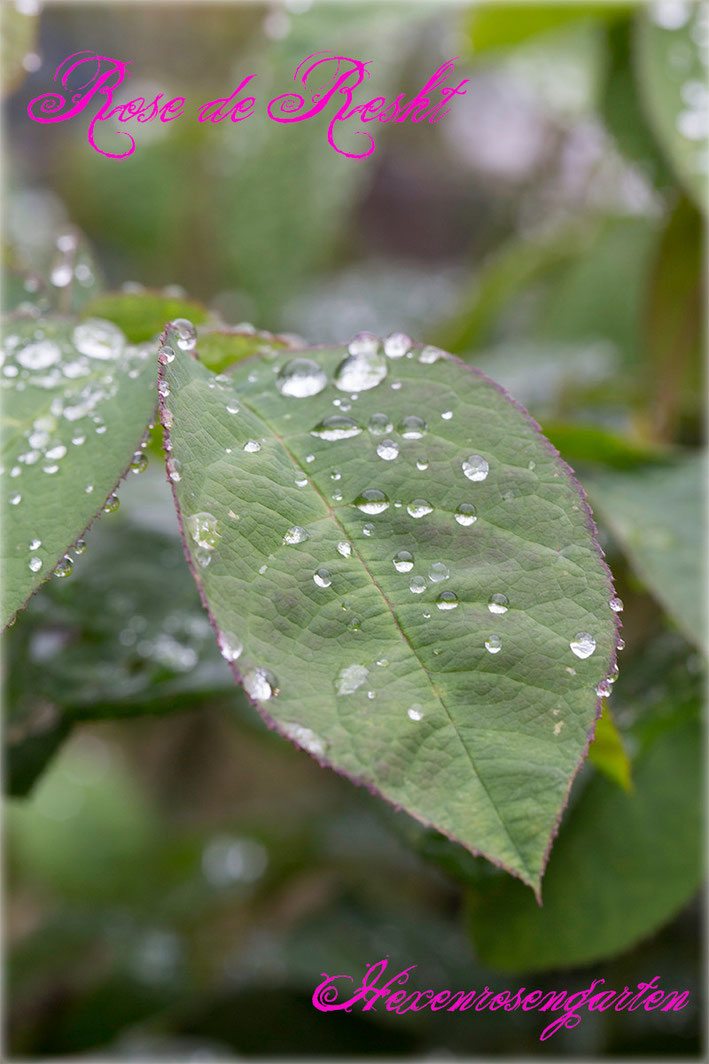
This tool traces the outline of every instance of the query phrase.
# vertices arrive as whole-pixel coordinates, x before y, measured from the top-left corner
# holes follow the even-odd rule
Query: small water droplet
[[[14,493],[10,495],[8,500],[11,505],[15,506],[20,504],[22,497],[20,493]]]
[[[228,662],[234,662],[239,658],[243,650],[243,645],[239,639],[232,633],[227,631],[220,631],[217,639],[219,648],[222,655]]]
[[[59,471],[59,466],[55,464],[49,464],[51,465],[46,465],[42,467],[43,472],[47,474],[52,475]]]
[[[363,527],[362,531],[365,536],[369,537],[374,535],[375,530],[374,525],[370,523],[366,523]]]
[[[428,461],[423,459],[416,460],[416,466],[419,471],[424,471],[428,469],[429,465]]]
[[[347,541],[340,541],[337,545],[337,550],[340,555],[346,558],[351,556],[352,550],[351,544]]]
[[[407,511],[410,516],[417,519],[421,518],[433,512],[433,507],[425,499],[416,499],[407,505]]]
[[[572,651],[577,658],[584,659],[590,657],[594,652],[596,648],[596,642],[593,636],[586,632],[579,632],[569,644]]]
[[[76,555],[80,555],[84,553],[86,549],[86,541],[81,538],[76,540],[73,550]]]
[[[197,336],[195,327],[192,322],[187,319],[181,318],[177,318],[171,322],[172,329],[176,334],[176,342],[178,347],[184,351],[191,351],[195,349],[197,340]]]
[[[109,496],[103,506],[103,512],[108,513],[112,513],[118,510],[120,503],[118,496],[114,493]]]
[[[69,576],[73,570],[73,561],[67,554],[59,563],[53,571],[54,575],[59,578],[64,578]]]
[[[393,430],[393,425],[389,418],[384,413],[374,413],[370,418],[368,424],[368,431],[373,435],[385,435]]]
[[[378,443],[376,450],[377,455],[382,459],[386,461],[391,461],[397,458],[399,453],[398,445],[393,439],[387,438]]]
[[[274,675],[268,670],[264,668],[253,668],[246,673],[243,682],[245,690],[254,700],[261,701],[266,701],[278,694],[278,690],[277,681]]]
[[[158,394],[164,398],[170,396],[171,392],[170,387],[168,382],[162,379],[158,381]]]
[[[361,433],[362,429],[354,419],[340,414],[328,417],[323,420],[311,430],[310,435],[329,441],[336,441],[355,437]]]
[[[310,729],[299,724],[290,722],[286,722],[281,727],[285,735],[294,742],[312,755],[323,755],[327,749],[327,742]]]
[[[86,439],[86,435],[80,434],[73,437],[71,441],[73,445],[79,446],[83,445]]]
[[[35,551],[39,549],[42,544],[40,538],[35,538],[30,541],[29,546],[29,551]]]
[[[457,608],[458,604],[458,598],[452,591],[442,591],[435,602],[439,610],[451,610]]]
[[[99,319],[88,319],[75,327],[72,334],[73,344],[80,353],[90,358],[107,361],[115,359],[123,350],[125,343],[125,337],[121,330],[113,323]]]
[[[617,664],[614,664],[611,668],[610,672],[606,678],[609,683],[613,684],[617,681],[619,674],[619,669]]]
[[[166,465],[168,476],[171,481],[176,483],[181,480],[181,468],[182,470],[181,462],[177,459],[171,457],[167,459]]]
[[[381,491],[377,489],[366,489],[357,498],[353,503],[361,512],[372,515],[384,512],[389,507],[389,501],[386,495]]]
[[[453,411],[449,410],[448,410],[441,413],[441,417],[442,419],[447,421],[452,419],[453,417]]]
[[[228,413],[234,415],[238,414],[240,409],[237,403],[232,400],[226,404],[226,409]]]
[[[476,507],[470,503],[461,503],[458,507],[455,516],[456,522],[463,526],[471,526],[477,519]]]
[[[488,608],[491,613],[496,614],[502,614],[506,613],[509,607],[509,601],[506,595],[502,593],[493,593],[488,600]]]
[[[29,561],[29,569],[33,572],[38,572],[42,567],[43,563],[41,559],[36,556],[32,556]]]
[[[330,586],[332,582],[330,572],[325,568],[319,568],[313,575],[313,579],[316,585],[321,588],[326,588]]]
[[[57,344],[49,340],[44,339],[28,344],[20,350],[16,357],[18,362],[24,367],[30,370],[35,371],[46,369],[55,364],[61,360],[61,350]]]
[[[418,361],[423,364],[432,364],[436,362],[441,358],[445,356],[445,353],[439,348],[432,345],[426,345],[421,352]]]
[[[618,640],[617,645],[617,650],[622,651],[620,650],[624,650],[626,645],[624,640],[622,638]]]
[[[280,393],[286,397],[299,398],[311,397],[321,392],[327,386],[327,375],[319,364],[312,359],[304,358],[295,358],[285,364],[280,371],[276,380],[276,385]]]
[[[402,358],[409,350],[411,346],[411,340],[405,333],[393,333],[385,338],[383,342],[383,346],[385,355],[392,359]]]
[[[434,583],[438,583],[448,579],[450,574],[449,568],[443,563],[437,562],[432,564],[429,570],[429,579]]]
[[[422,720],[424,716],[422,708],[419,704],[413,704],[407,711],[407,715],[409,719],[413,721],[418,722]]]
[[[501,649],[502,645],[502,641],[500,635],[491,635],[485,642],[485,647],[489,653],[494,654],[498,653]]]
[[[418,439],[423,437],[426,432],[427,428],[426,422],[421,418],[415,415],[408,415],[403,418],[398,427],[398,431],[403,438],[408,439]]]
[[[612,692],[612,688],[611,684],[608,679],[604,679],[596,686],[595,690],[596,694],[600,697],[608,697]]]
[[[354,664],[343,668],[339,671],[335,680],[335,688],[337,695],[342,696],[353,694],[357,690],[363,685],[369,674],[369,670],[364,666],[360,664]]]
[[[462,464],[463,472],[468,479],[475,482],[484,481],[488,475],[489,467],[488,463],[480,454],[472,454]]]
[[[424,592],[427,586],[426,579],[418,575],[412,577],[409,584],[410,591],[415,594],[420,594]]]
[[[293,545],[301,543],[309,539],[309,534],[302,526],[291,526],[286,532],[283,538],[283,545]]]
[[[244,446],[243,450],[248,453],[255,453],[261,450],[261,445],[258,441],[254,440],[248,440]]]
[[[622,612],[624,607],[622,601],[619,597],[615,596],[610,599],[609,605],[612,611],[616,613]]]
[[[399,572],[408,572],[413,568],[414,562],[414,558],[412,554],[405,550],[401,550],[393,557],[393,562],[395,569]]]
[[[185,518],[185,525],[190,535],[197,545],[204,551],[213,551],[221,538],[216,517],[208,512],[199,512]]]
[[[174,361],[175,355],[174,349],[168,345],[162,345],[159,350],[158,355],[158,360],[161,365],[165,365]]]

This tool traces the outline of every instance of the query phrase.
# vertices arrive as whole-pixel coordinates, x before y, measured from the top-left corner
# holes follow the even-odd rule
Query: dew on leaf
[[[327,386],[327,375],[320,365],[312,359],[304,358],[295,358],[286,363],[280,371],[276,379],[276,386],[282,395],[292,398],[304,398],[313,396],[321,392]]]
[[[73,561],[69,556],[65,556],[58,564],[53,571],[54,575],[59,578],[66,578],[73,572]]]
[[[336,441],[355,437],[361,433],[362,429],[354,419],[341,414],[328,417],[323,420],[311,430],[310,435],[329,441]]]
[[[412,554],[405,550],[401,550],[393,557],[393,562],[395,569],[399,572],[408,572],[413,568],[414,562],[414,558]]]
[[[416,415],[408,415],[403,418],[398,427],[398,431],[403,438],[408,439],[420,439],[426,432],[427,427],[425,421],[420,417]]]
[[[455,520],[461,525],[466,527],[472,525],[477,519],[477,514],[475,506],[470,503],[461,503],[458,507],[455,514]]]
[[[422,720],[424,716],[422,708],[419,704],[413,704],[407,711],[407,715],[409,719],[413,721],[418,722]]]
[[[362,531],[365,536],[369,537],[373,535],[375,531],[374,525],[370,523],[366,523],[363,527]]]
[[[386,495],[381,491],[377,489],[366,489],[355,500],[354,504],[361,512],[372,515],[384,512],[389,507],[389,501]]]
[[[337,551],[341,556],[346,558],[350,556],[352,552],[351,544],[347,541],[340,541],[337,545]]]
[[[177,459],[171,457],[167,459],[166,466],[169,478],[172,482],[176,483],[181,480],[181,468],[182,470],[181,462]]]
[[[389,418],[384,413],[374,413],[370,418],[368,424],[368,431],[373,435],[385,435],[393,430],[393,425]]]
[[[453,411],[449,410],[448,410],[441,413],[441,417],[442,419],[447,421],[452,419],[453,417]]]
[[[622,601],[619,597],[615,596],[610,599],[609,605],[612,611],[616,613],[622,612],[624,607]]]
[[[81,538],[76,540],[73,550],[76,555],[80,555],[84,553],[86,549],[86,541]]]
[[[489,467],[488,463],[480,454],[471,454],[462,464],[463,472],[468,479],[475,482],[484,481],[488,475]]]
[[[422,459],[416,460],[416,466],[419,471],[424,471],[428,469],[429,465],[428,461]]]
[[[40,538],[35,538],[30,541],[29,546],[29,551],[35,551],[39,549],[42,544]]]
[[[392,439],[387,438],[377,444],[376,451],[377,455],[382,459],[386,461],[392,461],[398,457],[399,451],[398,444]]]
[[[608,697],[612,692],[612,686],[607,678],[598,683],[595,689],[596,694],[600,697]]]
[[[421,518],[433,512],[433,507],[425,499],[416,499],[407,505],[407,511],[410,516],[416,519]]]
[[[22,497],[20,493],[14,493],[10,495],[8,500],[11,505],[15,506],[20,504]]]
[[[360,664],[354,664],[344,667],[339,671],[335,680],[335,688],[337,695],[343,696],[352,694],[363,685],[369,674],[369,670],[364,666]]]
[[[103,507],[103,512],[110,513],[117,511],[120,505],[120,501],[117,495],[113,492],[107,499]]]
[[[368,334],[361,334],[348,345],[349,354],[340,364],[335,372],[334,383],[338,390],[350,393],[357,393],[374,388],[384,380],[387,374],[387,361],[379,351],[379,342]]]
[[[392,359],[397,359],[402,357],[407,354],[411,346],[412,340],[405,334],[400,332],[391,334],[384,339],[383,344],[384,352],[386,356]]]
[[[248,440],[244,445],[243,450],[248,453],[256,453],[261,450],[261,445],[258,441],[254,440]]]
[[[61,360],[61,350],[57,344],[49,340],[41,340],[25,346],[17,355],[17,360],[23,367],[34,371],[46,369],[55,364]]]
[[[238,405],[235,401],[231,401],[226,404],[226,409],[228,413],[234,415],[238,414],[240,409]]]
[[[221,538],[216,517],[208,512],[199,512],[185,518],[185,525],[190,535],[199,548],[205,551],[213,551]]]
[[[451,610],[457,608],[458,604],[458,599],[454,592],[448,591],[442,591],[436,599],[436,605],[439,610]]]
[[[313,579],[316,585],[321,588],[328,588],[332,582],[330,571],[321,566],[313,575]]]
[[[498,653],[501,649],[502,645],[502,641],[500,635],[490,635],[485,642],[485,647],[489,653],[494,654]]]
[[[125,343],[125,338],[121,330],[113,323],[99,319],[89,319],[75,326],[72,337],[73,344],[80,353],[90,358],[107,361],[115,359],[123,350]]]
[[[429,570],[429,579],[434,583],[438,583],[448,579],[450,574],[449,568],[443,563],[437,562],[432,564]]]
[[[41,559],[37,556],[32,556],[29,561],[29,569],[33,572],[38,572],[42,567],[43,563]]]
[[[420,353],[418,361],[423,364],[433,364],[446,355],[441,349],[432,345],[428,345],[424,347]]]
[[[137,451],[133,456],[130,466],[131,471],[135,474],[139,474],[145,471],[148,465],[148,457],[143,451]]]
[[[232,633],[227,631],[220,631],[217,639],[219,648],[222,655],[226,661],[231,662],[237,661],[243,650],[243,645],[239,639]]]
[[[325,753],[327,749],[327,742],[310,729],[297,723],[289,722],[285,722],[281,727],[284,734],[291,740],[311,754],[316,755],[321,755]]]
[[[159,350],[158,355],[158,360],[163,366],[174,361],[175,355],[174,349],[168,345],[162,345]]]
[[[278,687],[276,678],[270,671],[264,668],[258,667],[249,670],[244,677],[243,683],[246,691],[249,696],[258,701],[266,701],[278,694]]]
[[[593,636],[586,632],[578,632],[570,643],[570,648],[576,657],[583,659],[590,657],[594,652],[596,648],[596,642]]]
[[[417,575],[412,577],[409,584],[410,591],[415,594],[422,594],[426,589],[427,584],[425,578]]]
[[[291,526],[286,532],[283,538],[283,545],[293,545],[301,543],[309,539],[309,534],[302,526]]]
[[[183,318],[177,318],[171,322],[172,329],[176,334],[176,342],[178,347],[183,351],[191,351],[195,349],[197,340],[197,336],[195,327],[193,323],[187,319]]]
[[[496,614],[502,614],[506,613],[509,607],[509,601],[506,595],[502,593],[493,593],[488,600],[488,608],[491,613]]]

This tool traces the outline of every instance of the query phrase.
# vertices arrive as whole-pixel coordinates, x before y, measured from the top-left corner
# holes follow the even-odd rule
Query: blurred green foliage
[[[159,458],[122,488],[122,510],[96,523],[70,580],[45,585],[5,635],[7,783],[12,794],[7,813],[8,1044],[14,1058],[93,1053],[111,1056],[360,1055],[546,1055],[534,1013],[434,1014],[315,1014],[309,999],[322,971],[359,975],[384,954],[401,969],[415,962],[417,986],[508,988],[534,969],[534,987],[582,989],[594,977],[620,989],[658,973],[662,984],[700,995],[698,815],[701,799],[697,710],[702,688],[704,629],[698,576],[703,533],[701,256],[706,192],[706,7],[702,5],[477,5],[378,5],[50,6],[35,20],[4,5],[3,68],[9,76],[3,301],[48,311],[115,314],[118,289],[120,310],[147,286],[125,323],[137,341],[155,335],[176,301],[197,300],[218,328],[239,328],[245,344],[292,343],[296,331],[315,343],[396,329],[451,349],[501,382],[539,421],[586,486],[621,598],[626,646],[609,707],[632,769],[629,792],[588,761],[575,781],[545,881],[543,909],[502,873],[329,773],[270,733],[233,687],[186,568]],[[371,95],[413,94],[449,54],[470,85],[438,125],[382,127],[374,155],[362,163],[340,157],[327,145],[325,117],[289,128],[261,120],[212,130],[190,120],[140,130],[134,156],[116,164],[91,151],[82,119],[47,127],[27,121],[27,101],[50,89],[53,71],[69,53],[94,44],[134,63],[129,95],[184,92],[192,111],[256,72],[259,103],[290,90],[295,66],[307,53],[338,47],[372,61]],[[701,1022],[696,1006],[681,1013],[595,1013],[553,1039],[560,1056],[699,1055]],[[68,287],[50,283],[60,233],[80,235]],[[219,368],[218,330],[210,350]]]

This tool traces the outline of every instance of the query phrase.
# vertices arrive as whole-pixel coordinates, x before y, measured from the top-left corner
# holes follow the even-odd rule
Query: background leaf
[[[4,527],[3,556],[2,621],[4,625],[61,561],[66,551],[99,512],[129,466],[155,409],[156,360],[153,348],[129,345],[115,325],[95,319],[76,326],[64,319],[44,319],[40,325],[33,319],[16,319],[6,329],[3,385],[5,409],[2,426],[3,498]]]
[[[614,781],[627,791],[631,791],[631,764],[618,730],[608,709],[607,703],[604,703],[602,713],[597,722],[593,740],[589,748],[589,760],[610,779]]]
[[[434,349],[411,349],[409,341],[388,340],[389,359],[374,340],[363,336],[346,349],[320,349],[290,357],[240,362],[228,377],[217,379],[183,352],[162,368],[163,423],[168,432],[168,464],[190,560],[225,655],[243,675],[247,692],[295,743],[538,887],[546,850],[599,707],[595,686],[612,667],[617,627],[609,607],[610,581],[593,540],[579,491],[535,427],[495,385]],[[577,654],[570,647],[579,632],[591,632],[596,642]],[[168,328],[167,341],[179,352],[179,334]]]

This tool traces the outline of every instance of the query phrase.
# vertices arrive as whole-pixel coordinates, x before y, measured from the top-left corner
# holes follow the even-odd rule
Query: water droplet
[[[248,453],[255,453],[261,450],[261,445],[258,441],[252,440],[248,440],[244,446],[243,450]]]
[[[354,419],[340,414],[328,417],[323,420],[311,430],[310,435],[329,441],[335,441],[355,437],[361,433],[362,429]]]
[[[424,471],[428,469],[429,465],[428,461],[423,459],[416,460],[416,466],[419,471]]]
[[[596,648],[596,642],[593,636],[586,632],[579,632],[569,644],[572,651],[577,658],[584,659],[590,657],[594,652]]]
[[[164,398],[168,397],[171,393],[170,387],[167,381],[160,379],[158,382],[158,393]]]
[[[160,347],[158,354],[158,360],[161,365],[165,365],[174,361],[175,355],[173,348],[167,345],[164,345]]]
[[[121,330],[113,323],[99,319],[89,319],[75,326],[72,334],[73,344],[80,353],[90,358],[101,360],[111,360],[117,358],[124,348],[125,338]]]
[[[266,701],[278,694],[278,690],[277,681],[274,675],[268,670],[264,668],[255,668],[248,671],[245,676],[243,682],[246,691],[254,700],[261,701]]]
[[[34,371],[46,369],[55,364],[61,360],[61,351],[58,345],[51,341],[43,339],[25,346],[17,355],[17,361],[24,367]]]
[[[392,359],[397,359],[402,357],[407,354],[411,346],[411,340],[405,333],[393,333],[384,339],[383,344],[384,352],[386,356]]]
[[[485,642],[485,647],[489,653],[494,654],[498,653],[501,649],[502,645],[502,641],[500,635],[491,635]]]
[[[237,403],[232,400],[226,404],[226,409],[228,413],[234,415],[238,414],[240,409]]]
[[[458,604],[458,598],[453,592],[447,591],[442,591],[437,598],[436,603],[439,610],[451,610],[457,608]]]
[[[293,545],[301,543],[309,539],[309,534],[302,526],[293,526],[288,529],[283,538],[283,545]]]
[[[308,464],[312,463],[315,459],[315,456],[312,454],[308,454],[310,455],[307,455],[305,460]]]
[[[172,329],[176,334],[176,342],[178,347],[184,351],[191,351],[195,349],[197,340],[197,336],[195,327],[191,321],[183,318],[177,318],[171,322]]]
[[[422,720],[424,716],[422,708],[419,704],[413,704],[407,711],[407,715],[409,719],[413,721],[418,722]]]
[[[610,672],[606,678],[609,683],[613,684],[617,681],[619,674],[619,669],[617,664],[614,664],[611,668]]]
[[[393,557],[393,562],[395,569],[399,572],[408,572],[413,568],[414,562],[414,558],[412,554],[405,550],[401,550]]]
[[[368,431],[373,435],[383,435],[392,431],[393,427],[392,423],[386,415],[382,413],[374,413],[370,418],[368,425]]]
[[[622,638],[618,640],[617,645],[617,650],[619,651],[624,650],[626,645],[624,640]]]
[[[76,555],[80,555],[84,553],[86,549],[86,541],[81,538],[76,540],[73,550]]]
[[[488,608],[491,613],[496,614],[502,614],[506,613],[509,607],[509,601],[506,595],[502,593],[493,593],[488,600]]]
[[[43,563],[41,559],[36,556],[32,556],[29,561],[29,569],[33,572],[38,572],[42,567]]]
[[[429,578],[434,584],[448,579],[450,575],[449,568],[444,563],[438,562],[432,564],[429,570]]]
[[[64,578],[69,576],[73,570],[73,561],[67,554],[59,563],[53,571],[54,575],[59,578]]]
[[[408,415],[402,419],[398,427],[398,430],[401,436],[406,439],[419,439],[426,433],[427,427],[426,422],[421,418],[415,415]]]
[[[433,508],[426,500],[420,499],[416,499],[407,505],[407,511],[410,516],[417,519],[421,518],[433,512]]]
[[[190,535],[197,545],[205,551],[211,551],[215,549],[221,536],[218,530],[217,518],[208,512],[199,512],[185,518],[185,525]]]
[[[14,493],[10,495],[8,500],[10,504],[14,506],[19,505],[22,499],[21,493]]]
[[[462,466],[465,476],[470,480],[476,482],[485,480],[488,475],[489,469],[489,464],[480,454],[474,454],[469,456],[467,460],[463,461]]]
[[[181,480],[181,462],[177,459],[171,457],[167,459],[166,466],[169,479],[173,482],[176,483]]]
[[[378,456],[386,461],[391,461],[397,458],[399,453],[398,445],[394,440],[387,438],[378,443],[376,450]]]
[[[612,692],[612,688],[611,684],[608,679],[604,679],[596,686],[595,690],[596,694],[600,697],[608,697]]]
[[[366,523],[363,527],[362,531],[365,536],[369,537],[374,535],[375,530],[374,525],[370,523]]]
[[[308,484],[308,480],[306,476],[302,473],[298,473],[295,477],[294,482],[297,487],[304,487]]]
[[[461,526],[471,526],[477,519],[476,507],[470,503],[461,503],[458,507],[455,515],[455,519]]]
[[[347,541],[340,541],[337,545],[337,550],[340,555],[344,557],[348,557],[352,554],[352,549],[351,544]]]
[[[528,468],[531,472],[532,471],[536,468],[536,464],[534,460],[530,460],[528,464]]]
[[[327,386],[327,375],[318,363],[308,358],[295,358],[286,363],[280,371],[276,379],[276,385],[280,393],[286,397],[299,398],[311,397],[321,392]]]
[[[379,344],[377,339],[369,334],[361,334],[348,345],[349,355],[339,365],[334,376],[334,383],[338,390],[350,393],[357,393],[377,387],[387,375],[387,361],[379,351]]]
[[[424,364],[433,364],[446,355],[440,348],[430,345],[426,345],[421,352],[418,361]]]
[[[447,421],[452,419],[453,417],[453,411],[449,410],[448,410],[441,413],[441,417],[442,419]]]
[[[319,568],[313,575],[313,579],[316,585],[321,588],[326,588],[330,586],[332,582],[330,572],[325,568]]]
[[[143,451],[136,451],[133,456],[130,467],[131,471],[135,474],[139,474],[145,471],[148,465],[148,457]]]
[[[372,515],[384,512],[389,507],[389,501],[386,495],[381,491],[377,489],[366,489],[357,498],[353,503],[361,512]]]
[[[103,512],[108,513],[112,513],[118,510],[120,503],[118,496],[114,493],[109,496],[103,506]]]
[[[228,631],[220,631],[217,639],[219,648],[222,655],[228,662],[234,662],[239,658],[243,650],[243,645],[237,637],[232,633]]]
[[[427,586],[426,581],[422,576],[415,576],[411,578],[409,585],[411,593],[420,594],[424,592]]]
[[[330,479],[334,481],[339,481],[341,478],[341,472],[338,470],[333,470],[330,474]]]
[[[623,611],[623,602],[619,597],[615,596],[610,599],[609,605],[612,611],[618,613]]]
[[[35,551],[39,549],[42,544],[40,539],[35,538],[30,541],[29,546],[29,551]]]
[[[59,471],[59,466],[55,464],[49,464],[51,465],[46,465],[42,467],[43,472],[47,474],[52,475]]]
[[[73,437],[71,441],[73,445],[79,446],[83,445],[86,439],[86,435],[80,434]]]
[[[296,723],[290,722],[286,722],[281,726],[284,734],[295,743],[311,754],[316,755],[323,755],[327,749],[327,743],[312,730]]]
[[[362,686],[369,674],[369,670],[364,666],[360,664],[353,664],[340,670],[335,680],[335,688],[337,695],[343,696],[352,694]]]

